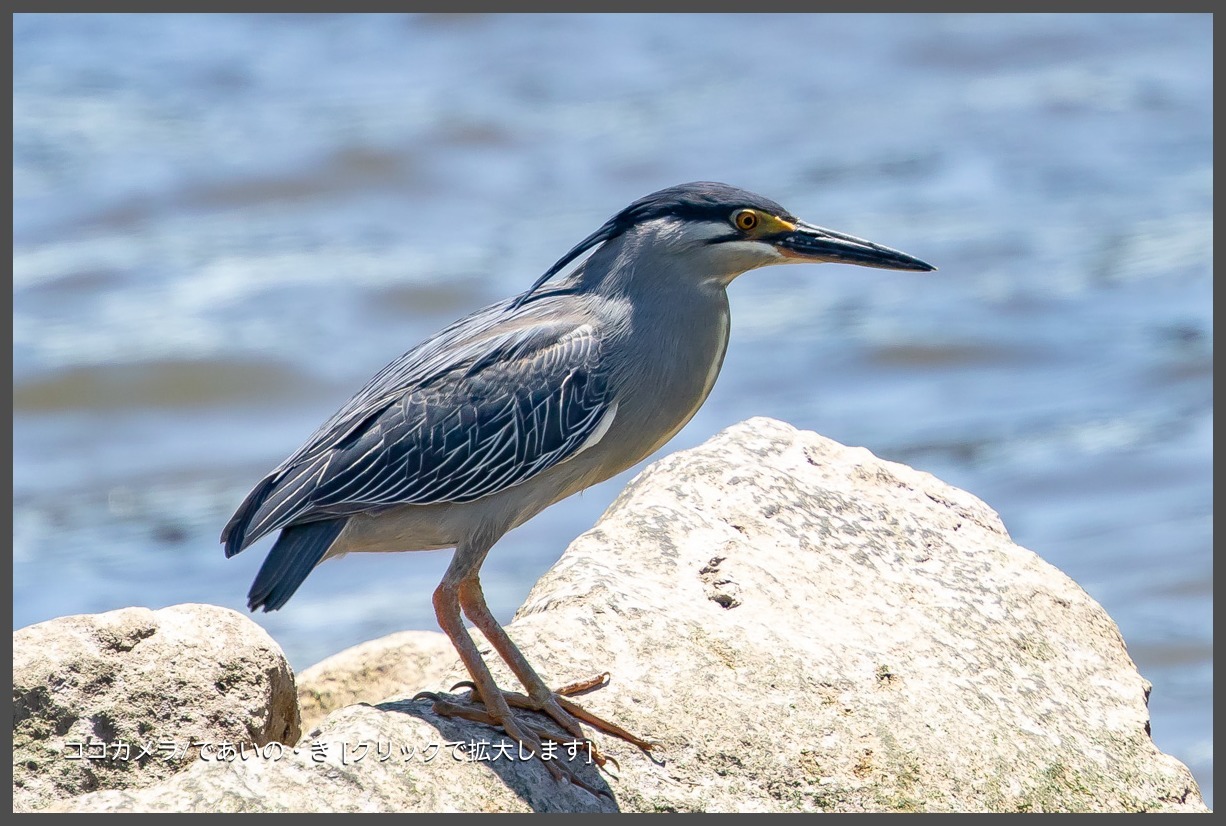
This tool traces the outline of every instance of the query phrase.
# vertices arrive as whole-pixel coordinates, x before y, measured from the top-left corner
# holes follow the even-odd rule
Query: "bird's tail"
[[[347,517],[299,524],[284,528],[256,576],[248,596],[248,608],[253,611],[262,607],[266,612],[276,610],[283,606],[296,591],[311,571],[322,559],[345,525]]]
[[[225,555],[228,559],[238,553],[258,538],[258,536],[248,537],[247,532],[253,517],[273,488],[278,478],[274,473],[266,477],[251,491],[224,528],[220,538],[225,547]]]

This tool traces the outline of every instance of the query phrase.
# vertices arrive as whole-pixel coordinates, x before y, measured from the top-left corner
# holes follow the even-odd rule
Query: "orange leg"
[[[504,691],[505,698],[514,706],[544,712],[577,739],[583,737],[579,719],[598,729],[631,743],[645,751],[650,751],[654,744],[630,733],[624,729],[587,711],[567,697],[603,685],[607,680],[607,674],[554,691],[542,680],[491,613],[485,601],[476,573],[459,582],[459,600],[465,614],[482,633],[528,691],[527,697]]]
[[[580,720],[650,752],[653,744],[589,713],[567,697],[605,685],[607,675],[566,686],[556,692],[546,686],[489,611],[481,590],[477,572],[495,539],[475,534],[458,545],[450,566],[432,598],[438,624],[451,640],[471,678],[469,685],[480,702],[457,703],[428,692],[417,694],[433,701],[435,713],[472,720],[501,728],[524,748],[541,759],[556,780],[572,783],[594,794],[608,796],[581,781],[561,760],[543,760],[542,741],[564,742],[567,737],[586,741],[595,762],[602,767],[607,761],[583,735]],[[500,689],[464,626],[464,613],[485,636],[529,692],[527,696]],[[557,731],[528,717],[517,717],[511,707],[542,712],[562,729]]]

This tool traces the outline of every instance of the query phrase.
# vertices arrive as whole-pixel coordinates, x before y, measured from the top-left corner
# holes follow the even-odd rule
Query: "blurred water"
[[[226,562],[216,537],[246,491],[386,361],[461,314],[524,288],[562,252],[635,197],[684,180],[719,179],[763,193],[810,220],[906,250],[941,267],[926,276],[832,266],[775,268],[749,274],[732,286],[733,341],[713,397],[665,451],[691,446],[749,415],[770,415],[926,470],[979,496],[1000,512],[1015,539],[1070,574],[1111,612],[1152,690],[1153,739],[1190,766],[1212,803],[1212,251],[1212,19],[1208,16],[466,16],[20,16],[14,17],[14,627],[72,613],[198,601],[243,608],[247,588],[269,542]],[[315,573],[283,612],[257,616],[300,669],[346,646],[402,628],[435,628],[428,598],[448,559],[447,552],[347,558]],[[504,621],[572,538],[594,522],[631,473],[556,506],[501,541],[483,570],[491,605]]]

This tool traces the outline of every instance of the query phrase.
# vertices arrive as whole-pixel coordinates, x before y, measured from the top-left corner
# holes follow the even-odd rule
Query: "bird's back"
[[[575,454],[595,432],[611,404],[608,377],[602,363],[601,325],[563,288],[542,291],[521,306],[492,305],[458,321],[387,365],[325,423],[296,451],[255,486],[222,532],[227,555],[235,554],[264,535],[289,525],[322,521],[409,504],[463,503],[485,497],[523,482]]]

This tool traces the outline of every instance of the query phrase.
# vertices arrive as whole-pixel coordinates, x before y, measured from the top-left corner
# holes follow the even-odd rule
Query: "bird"
[[[272,532],[280,532],[249,589],[248,609],[280,610],[320,562],[349,553],[454,549],[449,566],[431,598],[436,618],[468,673],[469,702],[453,702],[424,691],[438,713],[478,720],[500,728],[524,750],[540,757],[544,742],[565,734],[586,741],[581,722],[650,752],[657,745],[585,710],[572,697],[604,683],[608,674],[554,690],[541,678],[490,611],[478,576],[483,562],[502,536],[552,504],[625,471],[663,447],[691,419],[710,394],[725,357],[730,328],[728,286],[743,272],[775,264],[835,262],[877,268],[926,272],[936,268],[903,252],[803,221],[768,198],[725,183],[699,181],[663,188],[630,203],[556,261],[524,292],[471,313],[391,361],[289,456],[255,485],[220,534],[227,559]],[[524,693],[500,689],[463,623],[466,616],[523,685]],[[543,761],[555,778],[593,790],[555,760]]]

